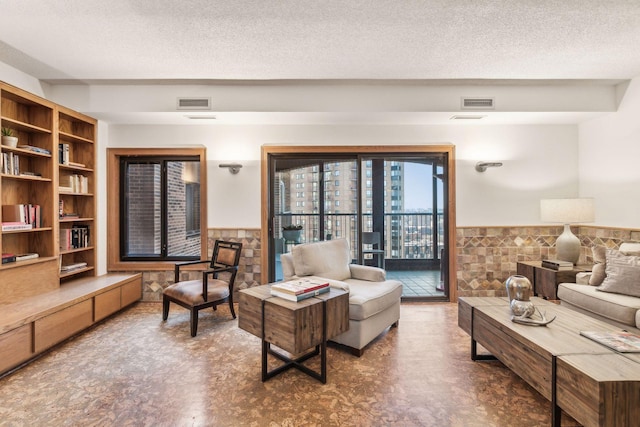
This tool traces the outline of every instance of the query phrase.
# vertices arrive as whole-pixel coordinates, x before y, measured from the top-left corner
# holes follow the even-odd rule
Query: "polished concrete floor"
[[[323,384],[295,370],[288,371],[264,383],[260,379],[260,340],[237,327],[237,321],[231,320],[227,307],[201,313],[198,336],[190,338],[188,311],[172,305],[167,323],[161,321],[161,304],[139,303],[56,348],[39,359],[0,380],[0,426],[449,426],[471,427],[512,426],[550,426],[550,403],[499,362],[471,362],[469,337],[457,327],[457,306],[449,303],[402,304],[399,327],[391,329],[373,342],[359,359],[340,348],[328,348],[328,383]],[[564,414],[562,426],[576,426],[575,422]],[[317,368],[317,360],[309,360],[310,366]]]

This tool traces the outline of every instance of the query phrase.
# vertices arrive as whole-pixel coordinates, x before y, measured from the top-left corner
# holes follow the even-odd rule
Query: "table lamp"
[[[594,204],[592,198],[575,198],[573,199],[544,199],[540,201],[541,213],[541,220],[545,222],[551,222],[564,224],[564,232],[556,239],[556,259],[571,262],[575,265],[578,261],[580,254],[580,241],[571,231],[570,224],[590,222],[594,222]]]

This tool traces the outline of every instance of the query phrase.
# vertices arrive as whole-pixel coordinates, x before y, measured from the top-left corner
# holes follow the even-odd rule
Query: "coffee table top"
[[[464,301],[473,305],[476,315],[486,317],[489,321],[499,323],[501,329],[518,340],[555,356],[577,354],[619,354],[605,346],[580,335],[580,331],[619,331],[620,328],[557,304],[538,298],[532,298],[534,304],[547,318],[556,317],[554,321],[545,326],[534,326],[518,324],[511,320],[511,312],[506,298],[476,297],[472,300],[463,296]],[[623,357],[640,364],[640,353],[623,353]]]

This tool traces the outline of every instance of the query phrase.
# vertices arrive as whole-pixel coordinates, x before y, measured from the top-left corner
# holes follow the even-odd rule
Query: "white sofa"
[[[351,255],[348,241],[344,239],[331,240],[304,244],[294,246],[290,252],[281,255],[284,279],[289,280],[301,277],[315,276],[325,279],[334,287],[349,291],[349,330],[330,340],[349,347],[354,355],[360,356],[367,345],[390,326],[397,326],[400,315],[400,302],[402,291],[402,285],[399,281],[386,279],[386,272],[381,268],[351,264]]]
[[[640,256],[640,245],[623,243],[619,250],[608,249],[603,247],[593,247],[593,255],[595,264],[592,273],[579,273],[575,283],[561,283],[558,287],[557,295],[563,305],[625,329],[637,332],[640,327]]]

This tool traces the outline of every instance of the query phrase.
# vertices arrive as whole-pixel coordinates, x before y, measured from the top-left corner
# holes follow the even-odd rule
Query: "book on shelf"
[[[30,224],[22,222],[2,222],[2,231],[12,231],[25,230],[29,230],[33,228],[32,224]]]
[[[542,267],[548,268],[560,271],[564,271],[573,270],[574,266],[572,262],[567,261],[544,259],[541,263]]]
[[[2,205],[2,214],[3,226],[5,222],[10,222],[25,223],[31,225],[31,228],[39,228],[42,226],[41,211],[40,205],[28,204],[19,204],[15,205]]]
[[[580,335],[584,336],[616,351],[624,353],[640,353],[640,335],[634,334],[623,330],[621,331],[580,331]]]
[[[69,144],[65,143],[60,143],[58,152],[59,158],[59,163],[64,165],[68,165],[69,163]]]
[[[63,272],[68,272],[87,267],[87,262],[79,262],[73,264],[63,265],[60,267],[60,271]]]
[[[86,167],[86,165],[82,163],[70,161],[68,163],[69,166],[79,167],[83,167],[82,168]]]
[[[74,225],[70,228],[60,228],[59,233],[59,248],[64,251],[83,248],[90,246],[90,229],[88,225]]]
[[[26,253],[22,254],[19,254],[15,255],[15,260],[18,261],[24,261],[26,260],[39,258],[39,254],[37,253]]]
[[[302,278],[283,282],[275,283],[271,286],[271,289],[276,291],[293,295],[298,295],[315,290],[329,287],[329,282],[311,278]]]
[[[7,253],[2,253],[2,264],[6,264],[9,263],[14,262],[16,261],[16,257],[15,254]]]
[[[271,295],[274,296],[285,299],[290,301],[297,302],[316,296],[329,292],[330,288],[331,287],[327,286],[322,288],[309,291],[299,294],[292,294],[275,290],[274,291],[273,286],[271,290]]]
[[[19,145],[16,147],[26,150],[42,154],[46,154],[49,155],[52,153],[48,150],[40,147],[28,145]]]

